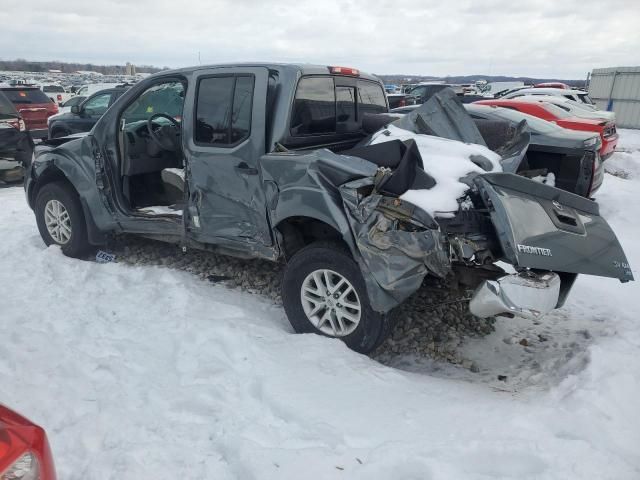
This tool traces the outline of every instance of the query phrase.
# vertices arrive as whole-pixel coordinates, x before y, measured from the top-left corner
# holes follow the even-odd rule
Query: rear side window
[[[291,125],[291,134],[296,135],[302,135],[332,133],[336,132],[336,100],[333,77],[308,77],[300,80],[297,88]]]
[[[52,102],[40,89],[8,89],[3,91],[3,92],[12,103],[17,104],[44,104]]]
[[[358,94],[359,110],[360,116],[368,113],[375,114],[387,112],[387,107],[385,95],[381,86],[375,83],[362,80],[358,80]]]
[[[197,93],[195,143],[219,146],[228,146],[236,144],[249,137],[250,133],[253,93],[254,87],[254,76],[237,76],[211,77],[200,80]]]
[[[8,98],[0,91],[0,118],[8,116],[12,117],[18,114],[15,108]]]

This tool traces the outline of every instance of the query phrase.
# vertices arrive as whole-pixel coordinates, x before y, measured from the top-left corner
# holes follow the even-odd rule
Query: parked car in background
[[[518,174],[529,177],[548,177],[549,172],[553,173],[553,186],[586,197],[591,197],[601,186],[604,176],[604,169],[599,153],[601,142],[599,135],[595,133],[569,130],[547,121],[515,110],[472,103],[463,105],[476,124],[488,147],[493,150],[499,149],[504,143],[504,137],[509,134],[508,130],[515,130],[524,119],[527,123],[527,129],[531,136],[525,159],[517,170]],[[406,114],[416,110],[420,105],[413,105],[392,110],[391,113]]]
[[[48,134],[47,121],[50,116],[57,114],[59,110],[57,105],[49,99],[49,97],[37,87],[0,87],[0,89],[13,104],[24,120],[27,129],[33,138],[46,138]]]
[[[604,111],[600,110],[595,110],[589,105],[563,97],[557,96],[541,95],[525,95],[527,96],[517,97],[517,100],[535,102],[547,102],[552,104],[577,117],[607,120],[615,123],[615,112]]]
[[[0,181],[7,182],[20,181],[23,177],[23,166],[29,165],[33,151],[33,143],[22,118],[14,106],[4,94],[0,91]]]
[[[400,89],[399,89],[398,85],[392,84],[385,84],[384,87],[386,93],[390,94],[399,92]]]
[[[71,93],[66,91],[65,88],[59,85],[42,85],[41,89],[53,102],[60,106],[66,101],[74,95]]]
[[[533,88],[551,88],[564,89],[568,90],[572,88],[568,85],[564,83],[560,82],[543,82],[541,83],[535,84]]]
[[[79,104],[73,105],[68,112],[56,115],[49,118],[48,125],[49,138],[58,138],[77,133],[89,131],[110,106],[128,89],[124,87],[101,90],[87,98]]]
[[[123,84],[113,83],[97,83],[93,84],[88,84],[81,87],[77,89],[76,94],[77,96],[81,96],[88,97],[95,93],[96,93],[102,90],[114,88],[118,87],[123,86]]]
[[[82,96],[73,96],[59,107],[59,112],[58,114],[69,112],[74,105],[79,105],[88,97]]]
[[[595,109],[594,103],[589,96],[587,92],[580,90],[573,90],[561,88],[549,88],[536,87],[532,88],[523,88],[507,93],[500,98],[507,99],[512,99],[524,96],[532,95],[536,95],[559,96],[588,105]]]
[[[418,84],[412,88],[406,93],[408,93],[415,98],[415,104],[422,104],[429,100],[432,96],[444,89],[450,87],[445,84]]]
[[[39,426],[17,413],[4,406],[0,405],[0,480],[56,480],[56,475],[54,463],[46,432]]]
[[[408,94],[396,93],[387,94],[388,104],[389,102],[389,108],[393,109],[394,108],[403,107],[409,105],[414,105],[416,102],[416,98],[412,95]]]
[[[528,102],[517,99],[497,99],[483,100],[475,103],[486,105],[490,105],[513,109],[555,123],[559,126],[573,130],[595,132],[599,134],[601,138],[602,144],[600,151],[600,156],[604,160],[613,154],[618,140],[618,136],[615,124],[609,121],[577,117],[553,104],[546,102]]]
[[[585,197],[592,197],[600,187],[604,178],[604,166],[599,154],[601,143],[599,135],[593,132],[586,132],[566,129],[555,124],[531,115],[507,108],[475,104],[466,104],[465,109],[476,122],[488,145],[491,149],[490,133],[493,129],[491,122],[507,121],[513,129],[524,120],[531,137],[525,160],[519,172],[526,173],[529,177],[539,175],[538,171],[543,171],[542,176],[550,172],[555,176],[553,182],[556,187]]]

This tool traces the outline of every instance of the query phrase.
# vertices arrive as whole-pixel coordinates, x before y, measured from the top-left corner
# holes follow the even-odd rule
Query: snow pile
[[[640,152],[640,130],[627,130],[619,129],[620,139],[617,148],[618,151],[604,162],[605,171],[620,178],[640,178],[640,155],[637,154]]]
[[[618,129],[619,139],[617,146],[617,150],[620,151],[631,152],[640,150],[640,130],[628,129]]]
[[[635,480],[640,476],[640,418],[637,407],[640,389],[640,284],[580,275],[565,306],[536,326],[548,337],[539,349],[530,337],[528,345],[504,342],[504,333],[520,325],[509,319],[498,320],[496,334],[469,342],[468,353],[480,369],[478,373],[438,362],[429,372],[412,373],[383,366],[368,358],[347,350],[341,342],[313,335],[293,335],[281,308],[261,298],[197,280],[193,275],[158,267],[133,267],[67,259],[57,248],[44,248],[21,188],[0,189],[0,332],[0,400],[47,428],[60,479],[95,478],[121,480],[193,478],[252,479],[314,478],[321,479],[591,479]],[[601,211],[615,230],[636,273],[640,262],[640,195],[640,177],[625,179],[607,175],[598,195]],[[527,349],[533,349],[534,364],[520,362]],[[633,152],[634,161],[640,162],[640,152]],[[507,381],[496,379],[507,372]]]
[[[371,145],[394,140],[399,140],[403,141],[412,139],[416,142],[424,164],[424,169],[436,180],[436,184],[433,188],[426,190],[409,190],[399,197],[421,208],[433,216],[451,216],[458,208],[457,199],[463,196],[469,186],[459,180],[471,173],[488,173],[471,160],[471,156],[481,156],[488,160],[492,168],[491,172],[502,171],[500,163],[500,156],[484,146],[473,144],[467,144],[457,141],[433,136],[418,134],[391,125],[373,135]]]

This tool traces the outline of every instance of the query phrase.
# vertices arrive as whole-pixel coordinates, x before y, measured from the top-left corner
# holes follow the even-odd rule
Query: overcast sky
[[[379,74],[399,73],[433,75],[494,74],[581,79],[594,67],[640,65],[640,0],[565,0],[559,1],[491,0],[341,0],[96,0],[20,1],[0,0],[0,59],[56,60],[105,64],[147,64],[178,67],[198,64],[198,51],[203,64],[234,61],[287,61],[352,66]]]

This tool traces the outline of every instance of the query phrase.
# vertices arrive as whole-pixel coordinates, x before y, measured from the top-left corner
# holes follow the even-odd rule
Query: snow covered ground
[[[640,286],[587,276],[580,277],[566,306],[537,325],[500,320],[491,336],[464,341],[463,352],[480,366],[477,373],[447,364],[400,357],[394,369],[347,350],[341,342],[310,335],[293,335],[281,308],[262,298],[198,280],[190,274],[160,267],[133,267],[117,263],[101,264],[64,258],[57,248],[44,248],[20,188],[0,189],[0,402],[17,409],[48,429],[60,479],[267,479],[271,478],[412,479],[640,479]],[[628,175],[607,175],[598,197],[602,211],[619,236],[637,276],[640,259],[640,144],[625,154],[616,153],[610,162]],[[621,130],[621,147],[636,135]]]

